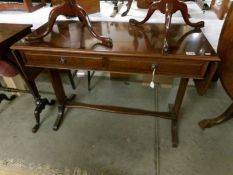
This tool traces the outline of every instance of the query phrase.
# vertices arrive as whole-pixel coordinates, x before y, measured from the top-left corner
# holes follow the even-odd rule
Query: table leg
[[[154,12],[155,10],[159,10],[161,13],[165,14],[169,14],[170,18],[172,18],[172,13],[173,15],[176,11],[180,11],[185,22],[189,26],[197,28],[204,27],[204,21],[201,21],[196,23],[192,23],[189,19],[188,9],[186,4],[185,3],[178,0],[161,0],[159,1],[153,2],[149,7],[146,17],[141,21],[140,22],[134,19],[130,19],[129,22],[131,25],[135,25],[136,26],[141,25],[148,21]]]
[[[35,101],[36,107],[34,111],[34,115],[36,120],[36,124],[35,125],[32,129],[33,134],[34,133],[37,132],[40,126],[40,114],[47,104],[48,105],[53,105],[55,102],[55,100],[51,100],[49,103],[49,100],[46,98],[41,98],[41,96],[39,94],[38,90],[34,81],[28,80],[25,79],[25,81],[30,90],[30,91],[34,97]]]
[[[0,102],[1,104],[2,100],[12,101],[16,96],[14,95],[10,95],[12,96],[8,97],[4,94],[0,94]]]
[[[127,6],[127,10],[121,14],[122,17],[127,15],[131,7],[133,0],[128,0]]]
[[[112,0],[113,6],[114,4],[113,10],[110,15],[110,17],[115,17],[119,10],[118,5],[118,0]]]
[[[114,10],[117,14],[118,10],[118,0],[114,0],[113,2],[114,6]]]
[[[113,46],[112,39],[108,37],[98,35],[94,30],[92,26],[89,18],[87,14],[83,8],[77,3],[77,5],[75,0],[64,0],[64,3],[60,5],[53,8],[50,12],[48,20],[48,24],[46,30],[36,36],[30,36],[25,39],[28,40],[36,40],[44,37],[48,35],[52,30],[53,26],[55,23],[58,16],[63,15],[67,17],[78,17],[80,21],[81,22],[86,26],[92,36],[101,41],[104,46],[112,48],[111,47]]]
[[[16,61],[19,66],[19,70],[18,70],[21,76],[25,82],[30,92],[33,96],[35,100],[36,107],[34,111],[34,115],[36,120],[36,123],[32,130],[33,133],[37,132],[40,126],[40,114],[47,104],[48,105],[53,105],[55,102],[55,100],[51,100],[49,103],[49,100],[46,98],[41,98],[41,97],[38,90],[34,80],[41,71],[41,69],[27,69],[23,64],[22,57],[19,52],[20,51],[12,50],[12,52]],[[20,90],[20,92],[28,92],[28,90]],[[7,88],[7,90],[11,91],[14,89],[10,88],[11,89]],[[17,92],[17,90],[15,89],[13,90]]]
[[[48,105],[53,105],[55,102],[55,100],[51,100],[51,102],[46,98],[41,98],[40,96],[37,88],[34,81],[32,81],[28,80],[23,77],[27,85],[30,90],[31,91],[23,90],[13,89],[9,88],[5,88],[5,90],[9,91],[13,91],[18,92],[18,91],[22,92],[30,92],[34,96],[36,107],[34,111],[34,115],[36,120],[36,124],[35,125],[32,129],[32,132],[35,133],[39,129],[40,125],[40,114],[47,104]],[[14,99],[17,96],[13,95],[9,98],[4,94],[0,94],[0,104],[2,100],[6,100],[10,101]],[[0,83],[0,87],[2,87],[1,85]]]
[[[178,91],[176,96],[175,103],[174,105],[169,105],[170,110],[173,120],[172,118],[171,125],[172,142],[172,146],[174,147],[177,147],[179,142],[178,135],[178,116],[179,112],[183,99],[183,98],[185,94],[189,79],[187,78],[182,78],[180,82]]]
[[[72,95],[69,99],[65,94],[65,92],[62,83],[60,75],[59,70],[51,69],[50,72],[52,85],[56,96],[56,98],[58,102],[58,116],[54,124],[53,129],[53,130],[57,131],[59,128],[62,122],[64,117],[64,113],[65,107],[66,102],[71,101],[75,98],[75,95]]]
[[[224,113],[219,116],[215,118],[201,120],[199,123],[199,125],[202,129],[209,128],[210,128],[216,125],[220,124],[229,120],[233,117],[233,102],[227,109]]]
[[[40,124],[40,114],[47,104],[48,105],[53,105],[55,102],[55,100],[51,100],[51,102],[48,102],[50,101],[46,98],[42,98],[38,97],[40,98],[36,98],[35,102],[36,106],[34,113],[36,121],[36,125],[32,128],[32,132],[34,133],[37,132],[38,128],[39,130]]]
[[[178,145],[178,115],[188,83],[189,78],[182,78],[180,82],[179,88],[177,94],[174,105],[170,105],[170,112],[159,112],[153,111],[153,112],[136,109],[126,108],[113,106],[95,105],[80,103],[77,102],[72,104],[73,103],[68,103],[69,101],[74,99],[74,95],[70,98],[66,97],[59,72],[59,70],[51,69],[50,71],[52,84],[53,86],[58,103],[58,116],[53,128],[54,130],[58,130],[59,127],[64,117],[64,113],[65,107],[81,107],[91,109],[96,109],[102,111],[115,112],[128,114],[141,115],[150,115],[164,118],[171,119],[172,121],[171,127],[172,137],[172,143],[173,147],[177,147]]]

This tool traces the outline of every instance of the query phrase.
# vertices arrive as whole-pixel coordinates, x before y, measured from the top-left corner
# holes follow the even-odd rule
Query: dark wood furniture
[[[140,27],[131,26],[127,23],[99,22],[92,23],[94,29],[98,30],[102,34],[111,37],[113,41],[113,47],[109,48],[98,42],[87,30],[83,30],[82,25],[76,21],[57,21],[51,33],[42,39],[31,41],[22,40],[18,42],[11,47],[25,76],[30,80],[36,78],[27,74],[24,70],[29,67],[36,68],[45,68],[49,70],[51,75],[51,80],[58,103],[58,117],[54,125],[54,130],[58,129],[63,118],[65,108],[81,107],[90,109],[127,114],[140,115],[149,115],[168,119],[172,121],[172,140],[173,146],[178,146],[178,115],[185,92],[189,78],[196,79],[196,85],[202,84],[204,86],[196,86],[204,94],[220,60],[200,29],[193,29],[186,25],[178,24],[171,25],[170,32],[167,36],[168,48],[165,54],[163,50],[164,34],[164,25],[160,24],[146,24]],[[81,69],[102,71],[124,73],[151,74],[154,72],[157,74],[170,75],[181,77],[180,85],[174,105],[170,105],[170,110],[166,112],[150,111],[139,109],[93,104],[87,104],[80,102],[74,102],[66,96],[62,84],[59,72],[62,69]],[[46,29],[48,24],[46,24],[32,33],[30,37],[35,36]],[[33,91],[37,92],[35,85]]]
[[[151,17],[155,10],[158,10],[166,16],[165,20],[166,22],[166,18],[169,18],[168,22],[170,22],[171,19],[173,14],[174,13],[179,10],[180,11],[181,11],[182,16],[184,19],[185,23],[191,26],[196,27],[202,27],[204,26],[204,22],[202,21],[198,23],[191,23],[189,19],[188,9],[186,4],[185,3],[178,0],[161,0],[157,1],[151,0],[138,0],[137,2],[137,6],[140,8],[149,8],[148,11],[148,12],[144,20],[141,22],[140,23],[134,20],[134,21],[131,20],[132,23],[139,25],[144,23]],[[123,12],[121,16],[126,16],[128,13],[131,7],[133,0],[128,0],[127,6],[127,10],[124,12]],[[114,9],[117,13],[118,11],[118,0],[113,0],[114,5]],[[124,0],[121,1],[124,2]]]
[[[13,59],[11,59],[10,49],[9,47],[18,40],[22,38],[31,32],[30,27],[31,29],[31,25],[11,24],[6,24],[0,23],[0,75],[3,76],[11,77],[16,75],[18,74],[18,70]],[[15,97],[15,95],[12,95],[12,96],[8,98],[5,94],[0,94],[0,102],[3,100],[13,100]],[[0,84],[0,88],[1,90],[5,90],[9,88],[7,88],[3,87],[1,83]]]
[[[0,59],[2,59],[6,58],[10,51],[10,49],[9,47],[18,40],[22,38],[26,35],[30,33],[32,25],[14,24],[0,23]]]
[[[87,28],[92,35],[94,37],[102,42],[102,44],[108,47],[112,47],[112,42],[111,38],[110,38],[103,36],[98,35],[94,30],[92,26],[89,18],[87,14],[83,8],[74,0],[64,0],[64,3],[61,5],[55,6],[51,11],[49,15],[47,28],[44,29],[44,31],[39,31],[41,32],[36,35],[35,35],[32,37],[26,38],[29,40],[34,40],[45,37],[46,36],[50,33],[56,20],[59,15],[63,15],[67,17],[78,17],[80,21],[81,21],[83,25],[82,30],[84,30],[84,27],[88,27]]]
[[[149,8],[149,7],[153,2],[155,0],[137,0],[137,7],[140,8],[144,8],[142,9],[148,8]]]
[[[22,2],[13,0],[11,1],[5,0],[7,1],[0,1],[0,9],[8,9],[25,10],[29,12],[32,12],[42,7],[46,4],[45,0],[41,0],[37,2],[33,2],[33,0],[22,0]]]
[[[229,0],[212,0],[210,6],[211,10],[213,10],[216,14],[219,19],[224,19],[224,17],[228,10]]]
[[[171,23],[172,16],[175,12],[179,10],[181,13],[184,20],[187,25],[197,28],[204,27],[204,21],[201,21],[196,23],[192,23],[189,19],[188,9],[186,4],[185,3],[178,0],[160,0],[162,1],[154,2],[149,6],[149,8],[146,17],[141,21],[140,22],[134,19],[130,19],[129,23],[130,22],[133,25],[139,26],[147,22],[150,18],[154,12],[155,10],[159,10],[161,13],[165,14],[165,23],[166,33],[169,29],[169,27]]]
[[[36,116],[39,116],[41,111],[43,110],[46,105],[51,105],[55,102],[54,100],[50,102],[45,98],[41,98],[41,97],[38,91],[34,90],[33,92],[32,89],[35,89],[36,85],[34,81],[35,80],[34,78],[28,79],[23,75],[27,74],[27,77],[35,77],[40,73],[42,69],[37,69],[25,68],[23,72],[21,70],[18,66],[17,62],[12,55],[10,50],[10,46],[28,34],[31,33],[31,29],[30,29],[32,25],[14,24],[5,24],[1,23],[0,26],[0,61],[3,61],[8,65],[16,70],[22,77],[25,81],[26,84],[32,93],[35,99],[36,104],[35,115],[37,119],[38,117]],[[24,90],[8,88],[6,87],[0,86],[0,89],[6,91],[11,91],[18,92],[18,91],[25,92],[29,92],[25,90]],[[1,94],[1,98],[5,98],[5,96]]]
[[[218,71],[221,82],[228,95],[233,99],[233,49],[232,40],[233,42],[233,37],[232,33],[233,29],[233,3],[232,3],[227,16],[224,23],[220,36],[217,52],[220,58],[221,58],[221,62]],[[209,128],[216,125],[220,124],[232,118],[233,116],[233,103],[232,103],[223,114],[215,118],[210,119],[206,119],[199,122],[199,124],[202,129]]]

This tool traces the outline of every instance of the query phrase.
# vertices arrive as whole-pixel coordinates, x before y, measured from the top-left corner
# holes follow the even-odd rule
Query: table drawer
[[[206,70],[208,66],[208,62],[202,61],[187,61],[175,60],[171,61],[167,60],[165,61],[161,60],[155,61],[122,61],[111,59],[109,62],[109,70],[113,70],[118,72],[145,73],[151,73],[153,72],[152,65],[156,65],[156,73],[160,74],[169,75],[179,76],[184,77],[203,78],[205,74]]]
[[[206,70],[208,66],[208,61],[204,61],[186,60],[187,61],[177,59],[169,60],[168,58],[160,59],[156,59],[132,58],[112,57],[108,57],[102,56],[104,57],[93,55],[77,55],[79,56],[71,55],[67,55],[65,56],[57,54],[51,55],[53,54],[43,54],[39,53],[39,54],[32,52],[24,52],[24,59],[25,65],[29,66],[49,68],[70,69],[80,69],[95,70],[115,72],[130,73],[138,73],[149,74],[153,72],[152,65],[156,65],[156,73],[160,74],[194,78],[203,78],[205,74]]]
[[[75,68],[81,69],[85,69],[96,70],[101,69],[102,65],[102,58],[100,57],[94,57],[79,56],[75,56],[51,55],[36,54],[29,52],[31,53],[24,53],[25,57],[24,58],[25,65],[30,66],[38,67],[51,68],[55,68],[66,69],[64,68],[71,69],[77,69]]]

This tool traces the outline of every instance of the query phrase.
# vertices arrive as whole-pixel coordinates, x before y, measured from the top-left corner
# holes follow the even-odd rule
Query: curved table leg
[[[128,0],[127,6],[127,10],[121,14],[122,17],[127,15],[131,7],[133,0]]]
[[[48,25],[45,31],[42,32],[44,33],[39,34],[36,36],[30,36],[26,38],[28,41],[33,40],[40,39],[46,36],[52,31],[53,25],[54,25],[56,20],[58,16],[62,14],[62,12],[63,6],[57,6],[57,7],[52,9],[49,15]]]
[[[199,122],[199,126],[203,129],[208,128],[210,128],[216,125],[218,125],[229,120],[233,117],[233,102],[227,109],[224,113],[219,116],[215,118],[207,119],[205,119]]]
[[[101,41],[103,45],[104,45],[111,48],[113,45],[112,39],[108,37],[102,36],[100,36],[94,31],[90,22],[90,20],[88,16],[85,11],[86,10],[84,10],[78,6],[74,7],[76,9],[74,10],[78,12],[78,15],[77,15],[79,18],[81,22],[83,22],[88,29],[92,36]]]
[[[130,24],[135,26],[140,25],[141,25],[147,22],[154,12],[155,10],[159,10],[160,8],[161,7],[159,2],[155,2],[151,4],[148,10],[146,17],[141,21],[140,22],[134,19],[130,19],[129,22]]]
[[[53,105],[55,102],[55,100],[51,100],[49,103],[49,100],[46,98],[41,98],[40,94],[39,93],[36,85],[34,81],[35,80],[29,80],[25,79],[25,81],[29,88],[35,100],[36,107],[34,111],[34,115],[36,120],[36,124],[35,125],[32,129],[32,132],[35,133],[37,132],[40,126],[40,114],[47,104],[48,105]]]
[[[17,97],[14,95],[10,95],[12,96],[8,97],[4,94],[0,94],[0,104],[2,101],[3,100],[11,101]]]
[[[49,100],[46,98],[39,98],[37,99],[36,100],[36,107],[34,113],[36,121],[36,125],[32,128],[32,132],[34,133],[37,132],[40,126],[40,114],[47,104],[48,105],[53,105],[55,102],[55,100],[51,100],[49,103]]]
[[[190,15],[188,14],[188,10],[187,6],[184,2],[180,1],[179,2],[177,5],[178,5],[178,10],[180,10],[183,18],[186,24],[192,27],[199,28],[204,27],[204,21],[200,21],[196,23],[194,23],[190,22],[189,17]]]
[[[192,27],[196,27],[201,28],[199,27],[204,27],[204,22],[202,21],[195,23],[190,22],[189,17],[187,5],[183,2],[176,0],[162,0],[158,2],[153,2],[150,6],[148,10],[148,12],[145,18],[140,22],[134,19],[130,19],[129,21],[131,25],[135,25],[135,26],[143,24],[147,21],[148,21],[150,17],[151,17],[155,10],[159,10],[161,13],[165,14],[169,13],[170,16],[178,10],[180,10],[183,18],[186,24],[191,26]]]
[[[31,69],[28,70],[25,68],[24,70],[24,66],[20,60],[23,58],[21,56],[18,50],[12,50],[12,52],[17,61],[17,62],[20,67],[19,72],[20,74],[30,91],[30,92],[34,98],[36,106],[35,110],[34,111],[34,115],[36,120],[36,124],[35,125],[32,129],[32,132],[35,133],[39,128],[41,123],[40,122],[40,114],[47,104],[48,105],[53,105],[55,102],[55,100],[53,100],[49,101],[49,100],[45,98],[41,98],[35,82],[35,79],[37,76],[41,71],[41,69]],[[30,70],[30,74],[26,72],[24,71],[28,71],[29,73],[29,70]]]
[[[112,41],[112,39],[107,37],[101,36],[100,36],[96,33],[95,32],[92,27],[88,16],[83,8],[77,4],[75,0],[65,0],[64,4],[57,6],[51,10],[48,20],[48,26],[45,31],[37,36],[31,36],[26,39],[28,40],[32,40],[39,39],[44,37],[50,33],[56,20],[56,19],[59,15],[63,15],[67,17],[77,17],[79,18],[81,22],[83,22],[88,29],[92,36],[98,39],[99,40],[101,40],[102,44],[108,47],[112,47],[113,46]]]

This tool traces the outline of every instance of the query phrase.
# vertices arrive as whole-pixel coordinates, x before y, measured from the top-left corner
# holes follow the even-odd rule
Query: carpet
[[[60,175],[128,175],[155,174],[157,162],[157,151],[156,146],[157,142],[155,118],[148,116],[134,116],[117,114],[84,109],[71,109],[66,111],[65,118],[61,128],[56,132],[52,130],[52,127],[57,115],[57,106],[48,107],[41,113],[42,126],[36,134],[31,133],[31,129],[35,121],[33,114],[34,104],[32,96],[28,93],[10,102],[3,101],[0,106],[0,138],[1,142],[0,147],[0,160],[4,160],[0,163],[0,172],[3,173],[43,174]],[[110,81],[108,78],[98,77],[93,77],[91,84],[92,88],[91,93],[87,89],[87,79],[83,78],[75,79],[77,86],[77,90],[72,90],[67,76],[63,76],[63,81],[67,95],[75,92],[78,99],[86,103],[120,105],[128,107],[142,108],[150,110],[154,110],[154,93],[153,89],[142,86],[141,82]],[[48,81],[48,75],[46,72],[38,77],[37,81],[38,89],[44,92],[42,96],[50,99],[54,98],[51,85]]]

